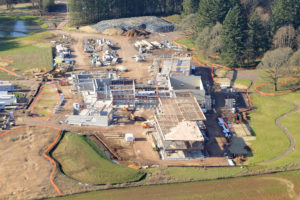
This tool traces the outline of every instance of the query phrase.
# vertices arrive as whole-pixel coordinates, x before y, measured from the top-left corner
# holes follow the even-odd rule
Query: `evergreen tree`
[[[247,58],[251,61],[253,61],[258,57],[262,56],[266,50],[267,50],[270,45],[270,43],[268,37],[268,33],[267,28],[264,27],[259,17],[255,11],[251,16],[249,21],[248,24],[248,31],[247,50]]]
[[[178,13],[182,11],[182,0],[126,0],[68,0],[68,5],[70,20],[71,24],[75,25],[95,23],[95,22],[106,19],[138,16],[149,15],[166,15]],[[44,0],[47,1],[54,1],[52,0]]]
[[[200,30],[207,26],[213,27],[211,26],[213,26],[218,22],[222,23],[224,20],[229,9],[233,7],[237,4],[239,4],[239,0],[226,0],[228,1],[220,0],[201,0],[199,4],[198,15],[198,26]]]
[[[292,25],[297,28],[300,24],[300,0],[274,0],[274,3],[272,7],[272,12],[270,26],[271,24],[271,33],[274,34],[281,27],[285,25]]]
[[[227,14],[223,24],[222,37],[222,44],[221,55],[225,63],[230,66],[233,67],[243,64],[244,56],[246,48],[245,46],[246,38],[246,32],[247,26],[245,17],[243,16],[241,6],[237,5],[235,7],[229,10],[228,14]]]
[[[183,13],[184,15],[188,15],[194,13],[196,13],[198,9],[199,5],[199,0],[183,0],[183,4],[182,2],[183,8]]]

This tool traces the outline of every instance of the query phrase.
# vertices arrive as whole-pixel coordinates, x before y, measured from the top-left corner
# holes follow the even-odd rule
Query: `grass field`
[[[254,151],[254,156],[250,158],[249,163],[252,164],[257,163],[273,158],[282,153],[289,147],[289,141],[282,131],[277,127],[274,120],[282,114],[287,112],[293,109],[293,106],[277,100],[255,94],[251,95],[252,103],[258,108],[250,114],[251,120],[250,125],[254,132],[256,136],[256,141],[251,142],[253,151]]]
[[[281,120],[281,122],[289,131],[292,135],[295,141],[295,150],[283,158],[270,164],[275,166],[281,165],[285,165],[293,163],[299,165],[300,163],[300,125],[299,127],[300,121],[300,113],[299,109],[298,111],[292,114]],[[293,93],[280,97],[276,97],[279,98],[284,99],[290,101],[291,101],[299,105],[300,105],[300,92],[295,92],[297,93]]]
[[[46,119],[52,114],[54,109],[58,102],[60,97],[59,97],[57,93],[57,89],[54,84],[50,84],[52,85],[47,85],[43,86],[43,87],[38,98],[34,104],[33,112],[39,117],[45,119]]]
[[[32,73],[52,69],[52,51],[50,43],[46,39],[50,37],[54,37],[49,33],[41,33],[31,36],[13,39],[4,39],[0,40],[0,66],[4,68],[14,72],[19,75],[32,75]],[[6,73],[1,76],[3,77]]]
[[[173,14],[175,15],[165,16],[167,17],[161,17],[162,19],[171,23],[176,24],[180,23],[181,19],[181,16],[177,14]]]
[[[115,164],[100,150],[98,146],[89,139],[74,133],[66,133],[64,137],[58,146],[53,153],[54,158],[60,163],[65,174],[75,179],[85,183],[98,184],[109,184],[131,182],[140,180],[144,176],[144,172]]]
[[[252,82],[251,80],[240,79],[236,79],[234,83],[234,84],[238,85],[242,85],[246,87],[247,88],[249,88],[251,86]]]
[[[194,39],[190,37],[186,38],[183,38],[175,41],[178,42],[180,44],[182,44],[186,46],[187,48],[191,49],[196,48],[195,44],[194,43]]]
[[[199,180],[199,179],[203,180],[214,179],[219,178],[234,177],[241,174],[246,172],[249,169],[237,167],[232,168],[232,167],[213,168],[209,168],[189,167],[168,167],[170,168],[166,168],[168,175],[178,180],[178,181],[187,180]]]
[[[41,32],[42,28],[46,28],[46,24],[38,17],[26,16],[21,16],[5,15],[7,16],[0,15],[0,23],[2,28],[6,30],[13,30],[12,25],[14,21],[19,20],[24,20],[27,24],[27,28],[30,33],[30,36],[16,38],[10,37],[0,37],[0,66],[8,70],[21,76],[28,76],[34,73],[52,69],[52,52],[51,45],[48,41],[55,36],[47,32]],[[8,80],[16,79],[16,76],[7,74],[9,73],[1,70],[0,73],[0,78]]]
[[[257,177],[253,177],[239,178],[224,180],[201,182],[188,183],[151,186],[147,186],[135,188],[91,192],[52,199],[63,199],[82,200],[86,199],[127,200],[137,199],[150,200],[166,200],[170,199],[175,200],[196,200],[194,199],[209,200],[213,199],[216,200],[231,200],[250,199],[248,200],[257,199],[272,200],[295,199],[300,192],[300,172],[295,172],[268,175]]]

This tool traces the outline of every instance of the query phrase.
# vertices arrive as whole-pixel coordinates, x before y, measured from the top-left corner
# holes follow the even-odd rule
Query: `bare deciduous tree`
[[[289,62],[290,71],[292,75],[294,75],[299,76],[300,74],[300,50],[297,51],[290,57]]]
[[[292,54],[293,54],[293,50],[290,48],[279,48],[274,50],[266,52],[261,62],[258,67],[267,72],[267,76],[271,79],[274,86],[275,91],[278,91],[278,81],[281,75],[285,74],[288,70],[288,61]]]
[[[241,4],[246,12],[247,12],[247,16],[248,15],[254,11],[254,9],[258,6],[259,2],[259,0],[240,0]]]
[[[209,47],[210,38],[210,34],[211,30],[208,26],[204,28],[199,34],[196,40],[196,44],[197,48],[205,50]]]
[[[300,67],[300,50],[297,51],[290,57],[289,62],[289,66],[296,67]]]
[[[287,47],[294,48],[296,44],[296,32],[293,26],[289,25],[290,26],[284,26],[279,29],[278,30],[274,36],[273,41],[274,47],[276,48],[280,48]]]
[[[215,54],[220,53],[220,52],[222,45],[222,40],[221,36],[222,28],[222,24],[218,22],[217,22],[215,26],[211,28],[209,27],[205,27],[199,34],[196,40],[196,45],[199,49],[208,50],[207,53],[210,54]]]
[[[190,35],[196,32],[197,27],[196,24],[197,14],[189,14],[191,15],[184,16],[184,17],[181,21],[179,25],[179,30],[186,32],[185,33],[185,34]]]
[[[259,7],[256,8],[255,11],[260,18],[264,26],[267,26],[269,24],[270,18],[270,13],[264,8],[259,6]]]

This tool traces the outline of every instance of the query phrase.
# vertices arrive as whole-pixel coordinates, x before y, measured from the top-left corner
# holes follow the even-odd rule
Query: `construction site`
[[[116,165],[137,169],[144,169],[161,166],[173,167],[177,166],[217,167],[234,166],[243,164],[252,151],[248,142],[255,139],[248,124],[247,112],[251,106],[248,99],[247,91],[234,89],[229,87],[222,87],[214,82],[211,76],[211,70],[196,63],[187,49],[176,45],[170,40],[176,36],[173,32],[161,34],[155,33],[149,33],[144,35],[130,34],[110,36],[98,33],[84,33],[78,32],[68,33],[62,32],[49,40],[53,50],[53,68],[48,71],[36,73],[27,79],[12,81],[13,85],[23,85],[25,88],[14,90],[23,94],[22,98],[13,99],[8,105],[3,102],[3,124],[2,129],[10,129],[14,126],[28,127],[28,134],[37,126],[56,128],[65,132],[77,133],[92,140]],[[7,94],[12,92],[9,84],[3,83],[3,98],[8,98]],[[61,170],[64,176],[68,177],[66,173]]]
[[[247,96],[243,93],[230,91],[223,95],[214,93],[216,87],[209,77],[209,71],[193,62],[191,55],[183,48],[164,40],[157,42],[157,34],[148,40],[137,38],[128,39],[120,35],[118,40],[113,40],[111,36],[95,37],[73,37],[69,35],[60,35],[59,39],[51,41],[56,52],[53,61],[53,70],[46,73],[37,74],[36,79],[41,81],[33,95],[27,96],[28,102],[24,112],[29,116],[44,119],[66,130],[86,134],[93,134],[99,143],[103,145],[112,156],[127,165],[132,164],[138,166],[162,165],[167,166],[177,165],[214,166],[229,166],[235,164],[230,160],[236,156],[247,156],[251,150],[246,143],[240,142],[249,139],[242,137],[251,135],[249,126],[243,124],[248,116],[239,114],[238,109],[248,109]],[[48,102],[48,113],[37,111],[42,108],[34,108],[40,93],[47,94],[46,85],[55,85],[58,95],[58,100],[53,99],[53,108]],[[132,54],[141,58],[148,58],[141,61],[132,59]],[[127,52],[125,39],[130,45],[132,50]],[[220,89],[223,93],[227,89]],[[236,101],[241,102],[237,106]]]

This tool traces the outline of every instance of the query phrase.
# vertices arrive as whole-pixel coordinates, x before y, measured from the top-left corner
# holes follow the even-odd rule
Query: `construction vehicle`
[[[143,128],[149,128],[154,126],[155,125],[155,121],[149,120],[142,122],[141,124]]]

